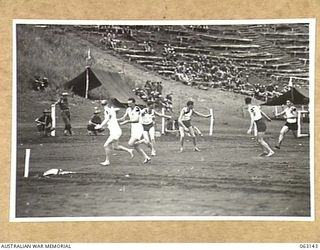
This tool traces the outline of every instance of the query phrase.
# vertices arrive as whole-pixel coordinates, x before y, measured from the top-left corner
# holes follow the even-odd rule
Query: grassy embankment
[[[33,26],[19,25],[17,28],[17,98],[18,122],[25,123],[33,122],[34,118],[40,114],[44,108],[49,108],[51,103],[57,100],[58,96],[63,90],[63,84],[74,77],[85,69],[87,52],[89,47],[87,42],[71,33],[65,32],[58,28],[42,28]],[[88,118],[92,113],[93,106],[91,101],[85,99],[77,96],[71,96],[71,104],[74,110],[81,110]],[[48,78],[50,83],[48,88],[43,92],[39,92],[31,90],[31,84],[35,75]],[[78,114],[81,112],[72,112]],[[73,116],[75,120],[78,118]]]

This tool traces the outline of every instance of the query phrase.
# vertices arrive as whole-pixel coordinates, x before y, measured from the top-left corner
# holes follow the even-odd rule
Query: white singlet
[[[129,106],[129,108],[127,108],[126,113],[129,115],[130,121],[134,121],[138,120],[138,122],[136,123],[131,123],[131,137],[139,140],[142,136],[143,132],[143,127],[141,121],[140,112],[140,108],[136,106],[132,110]]]
[[[296,123],[297,121],[297,115],[296,108],[293,106],[285,108],[285,117],[287,122],[290,123]]]
[[[250,114],[251,118],[255,121],[257,121],[261,119],[262,117],[261,111],[259,106],[255,105],[249,105],[248,107],[248,111]]]
[[[141,120],[142,124],[147,125],[148,125],[154,122],[155,115],[155,111],[153,109],[149,110],[148,108],[144,108],[141,112]]]
[[[112,107],[105,107],[104,110],[104,115],[106,120],[107,118],[107,128],[109,129],[110,133],[110,137],[114,138],[115,139],[119,139],[122,133],[122,131],[119,125],[117,120],[116,113],[115,109]]]
[[[188,110],[188,107],[184,107],[182,110],[182,114],[181,121],[190,121],[191,119],[191,118],[193,111],[192,109]]]

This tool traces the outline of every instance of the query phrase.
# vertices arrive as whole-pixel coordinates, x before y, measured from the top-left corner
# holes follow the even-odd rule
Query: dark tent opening
[[[76,77],[63,85],[65,88],[82,97],[86,97],[87,73],[89,77],[88,91],[94,91],[98,94],[99,98],[90,98],[93,99],[106,99],[115,98],[115,105],[119,107],[126,107],[126,105],[128,98],[132,97],[136,99],[136,104],[140,106],[145,106],[144,101],[139,98],[140,97],[135,96],[129,84],[123,79],[119,73],[106,71],[98,69],[87,68],[86,70],[81,73]],[[93,95],[88,95],[91,97]]]

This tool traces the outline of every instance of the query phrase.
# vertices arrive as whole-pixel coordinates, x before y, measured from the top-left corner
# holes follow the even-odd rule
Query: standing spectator
[[[162,85],[162,82],[157,82],[156,89],[156,90],[161,96],[163,87]]]
[[[52,124],[51,111],[47,109],[46,108],[43,112],[43,115],[40,117],[36,118],[35,122],[37,123],[37,128],[39,132],[40,135],[46,136],[50,136],[51,131],[55,130],[52,128]]]
[[[70,111],[69,104],[67,96],[70,95],[66,92],[62,92],[61,96],[57,102],[54,104],[58,104],[61,111],[61,116],[64,122],[65,126],[64,131],[64,136],[73,135],[73,133],[71,129],[71,116]]]

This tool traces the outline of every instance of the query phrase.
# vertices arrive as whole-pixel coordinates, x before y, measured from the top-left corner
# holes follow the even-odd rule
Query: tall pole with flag
[[[86,85],[85,94],[85,98],[88,99],[89,83],[89,70],[90,68],[89,63],[91,59],[91,56],[90,47],[87,54],[86,63]]]

